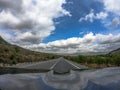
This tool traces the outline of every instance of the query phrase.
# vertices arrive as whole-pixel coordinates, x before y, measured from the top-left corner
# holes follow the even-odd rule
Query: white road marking
[[[81,68],[68,61],[66,60],[65,59],[66,62],[79,69],[81,69]]]
[[[60,60],[58,60],[55,64],[54,63],[50,69],[53,69],[58,62],[60,62]]]

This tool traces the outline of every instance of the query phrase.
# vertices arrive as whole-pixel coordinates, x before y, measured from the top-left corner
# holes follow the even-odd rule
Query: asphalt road
[[[52,60],[52,62],[50,59],[49,61],[37,62],[29,64],[19,64],[12,67],[19,68],[33,69],[49,69],[56,63],[58,62],[56,60]]]
[[[65,59],[63,58],[59,58],[57,59],[47,61],[39,62],[30,64],[26,64],[13,66],[13,67],[18,68],[33,69],[41,69],[48,70],[52,70],[56,72],[61,73],[69,72],[71,70],[78,69],[76,70],[87,69],[87,67],[76,63]]]

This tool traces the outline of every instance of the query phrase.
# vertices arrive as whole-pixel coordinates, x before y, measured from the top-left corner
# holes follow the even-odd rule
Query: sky
[[[12,44],[14,44],[30,50],[49,53],[68,54],[72,54],[93,53],[106,53],[116,49],[120,47],[120,0],[0,0],[0,36],[4,38],[7,41]]]

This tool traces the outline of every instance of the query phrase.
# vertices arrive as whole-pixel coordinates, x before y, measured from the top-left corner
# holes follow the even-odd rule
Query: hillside
[[[120,66],[120,48],[118,49],[117,49],[113,51],[109,52],[111,53],[106,54],[102,55],[104,54],[100,55],[84,55],[72,56],[67,59],[69,59],[78,63],[79,63],[89,66],[87,67],[96,68],[100,68],[111,67]]]
[[[14,45],[12,45],[7,42],[1,37],[0,38],[0,66],[7,65],[9,64],[10,65],[18,63],[29,62],[41,61],[45,60],[52,59],[59,57],[58,55],[49,54],[45,53],[36,52],[21,48],[21,47]]]
[[[5,41],[5,39],[4,41],[2,37],[0,37],[0,46],[1,44],[5,45],[5,44],[9,45],[10,44]]]
[[[109,53],[110,54],[120,54],[120,48],[115,50],[114,50]]]
[[[9,44],[9,43],[4,40],[0,37],[0,66],[6,65],[10,65],[19,63],[30,62],[34,62],[47,60],[56,58],[60,57],[60,55],[56,55],[52,54],[43,53],[32,51],[25,49],[22,48],[18,46]],[[64,56],[65,58],[73,61],[79,63],[83,63],[81,64],[87,65],[91,67],[101,67],[116,66],[120,66],[120,49],[116,49],[118,50],[115,50],[109,53],[110,54],[102,55],[86,55],[70,56]],[[97,66],[94,66],[95,65]]]

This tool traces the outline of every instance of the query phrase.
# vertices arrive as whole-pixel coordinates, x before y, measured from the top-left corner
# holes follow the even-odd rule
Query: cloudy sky
[[[12,44],[18,45],[25,48],[32,50],[43,52],[54,53],[64,53],[69,54],[82,53],[95,52],[93,53],[102,52],[108,52],[115,49],[120,48],[120,0],[0,0],[0,36],[1,36],[6,40]]]

